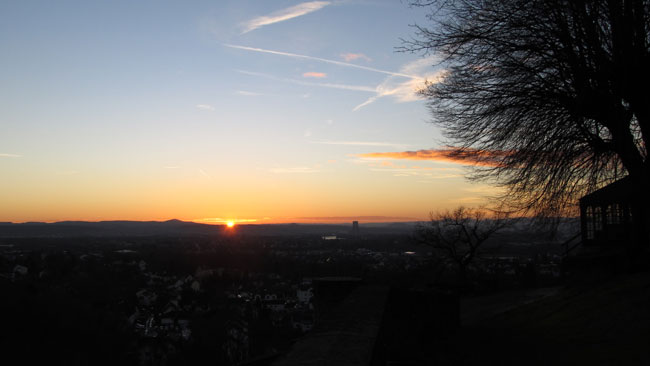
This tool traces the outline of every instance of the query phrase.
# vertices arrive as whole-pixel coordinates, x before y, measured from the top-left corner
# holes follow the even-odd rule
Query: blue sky
[[[424,11],[398,1],[255,1],[17,1],[0,3],[0,85],[0,166],[3,178],[0,184],[0,203],[9,209],[0,213],[3,221],[134,219],[231,219],[264,222],[300,221],[301,217],[342,217],[373,216],[425,218],[431,210],[478,202],[489,187],[470,185],[462,179],[463,166],[446,161],[366,158],[360,154],[410,151],[441,148],[441,138],[416,90],[427,80],[435,82],[444,72],[433,57],[394,52],[402,39],[413,35],[412,23],[426,24]]]

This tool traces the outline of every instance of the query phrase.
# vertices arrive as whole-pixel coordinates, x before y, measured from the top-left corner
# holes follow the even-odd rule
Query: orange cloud
[[[358,59],[363,59],[369,62],[371,61],[371,58],[362,53],[347,53],[345,54],[341,54],[340,56],[347,62],[349,62]]]
[[[304,77],[321,78],[325,78],[327,75],[326,73],[318,72],[306,72],[301,75]]]
[[[466,165],[485,166],[495,167],[501,165],[501,160],[510,153],[503,151],[492,151],[472,149],[450,148],[444,149],[433,149],[413,151],[393,152],[381,152],[358,154],[356,155],[363,158],[413,160],[425,160],[449,162]]]

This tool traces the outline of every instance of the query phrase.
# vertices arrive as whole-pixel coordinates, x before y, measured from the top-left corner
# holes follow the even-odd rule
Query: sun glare
[[[235,223],[234,221],[227,221],[226,223],[227,227],[231,228],[234,227]]]

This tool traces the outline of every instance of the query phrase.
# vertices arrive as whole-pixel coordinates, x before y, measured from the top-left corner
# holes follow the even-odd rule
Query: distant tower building
[[[352,226],[352,234],[354,235],[358,235],[359,233],[359,226],[358,221],[353,221]]]

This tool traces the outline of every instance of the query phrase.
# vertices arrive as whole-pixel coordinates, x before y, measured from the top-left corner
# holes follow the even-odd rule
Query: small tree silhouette
[[[467,278],[467,270],[477,256],[482,245],[495,233],[509,224],[508,213],[500,212],[494,212],[490,216],[488,211],[482,208],[468,208],[461,206],[451,211],[431,213],[429,222],[416,226],[415,236],[418,241],[433,248],[435,257],[452,262],[458,271],[459,278],[463,283]]]

